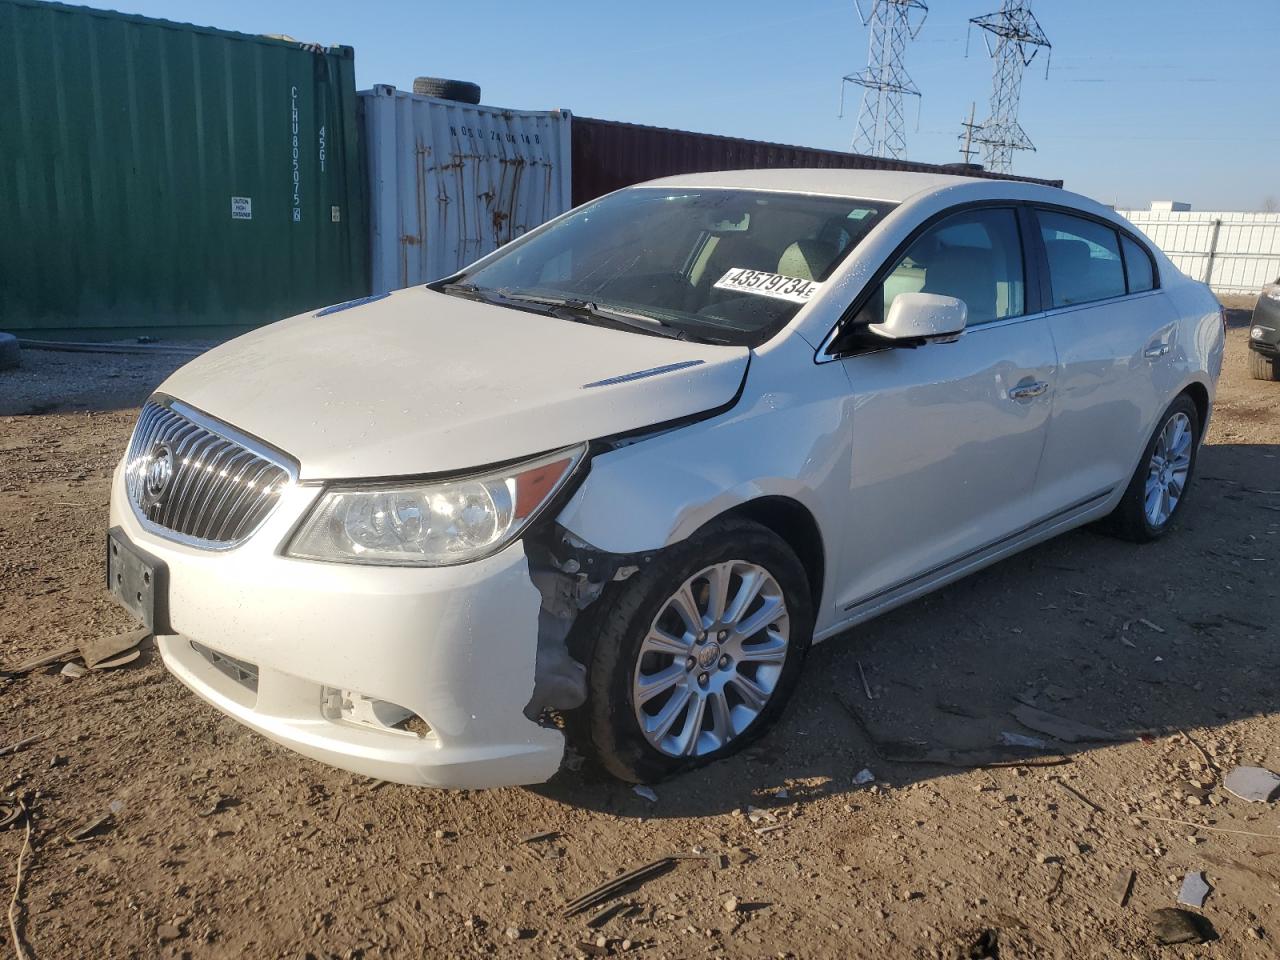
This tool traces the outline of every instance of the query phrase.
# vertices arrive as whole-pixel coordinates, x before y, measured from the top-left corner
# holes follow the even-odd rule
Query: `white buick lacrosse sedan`
[[[1090,199],[1035,184],[921,174],[827,170],[772,170],[681,176],[622,190],[561,216],[443,281],[298,315],[225,344],[176,372],[147,403],[114,480],[107,550],[111,591],[153,631],[167,669],[218,709],[300,753],[365,775],[412,784],[475,787],[545,781],[559,769],[568,736],[620,778],[647,782],[730,754],[764,732],[795,690],[808,646],[1031,545],[1093,520],[1137,542],[1161,538],[1183,509],[1222,365],[1224,319],[1208,288],[1185,277],[1122,218]]]

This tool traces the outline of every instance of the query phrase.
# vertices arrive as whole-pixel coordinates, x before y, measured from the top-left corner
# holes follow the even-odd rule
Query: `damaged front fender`
[[[569,710],[582,706],[587,698],[586,666],[573,656],[569,642],[570,632],[581,613],[598,600],[608,582],[625,580],[651,560],[652,554],[616,554],[598,550],[557,524],[550,524],[537,535],[525,538],[531,578],[543,597],[538,619],[538,639],[533,696],[525,709],[525,716],[538,720],[546,711]]]

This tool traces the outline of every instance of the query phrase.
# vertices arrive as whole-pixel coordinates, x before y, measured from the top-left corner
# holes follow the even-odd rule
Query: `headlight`
[[[286,555],[306,559],[354,563],[409,566],[441,566],[465,563],[494,553],[515,539],[570,477],[586,453],[585,444],[484,474],[426,483],[331,486],[317,502],[287,548]]]
[[[1266,330],[1260,326],[1254,326],[1249,333],[1252,340],[1260,340],[1265,336]]]

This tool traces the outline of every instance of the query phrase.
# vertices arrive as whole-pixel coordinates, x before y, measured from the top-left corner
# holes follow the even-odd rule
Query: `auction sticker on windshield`
[[[714,284],[715,288],[755,294],[798,303],[807,303],[819,290],[822,284],[814,281],[744,268],[731,268]]]

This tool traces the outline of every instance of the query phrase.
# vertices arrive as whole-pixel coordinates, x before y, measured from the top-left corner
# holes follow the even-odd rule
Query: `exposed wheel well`
[[[728,511],[728,515],[743,517],[765,526],[784,540],[795,552],[806,572],[815,612],[819,609],[825,574],[825,554],[821,535],[816,521],[808,509],[796,500],[779,496],[770,496],[747,502]]]
[[[1207,389],[1200,382],[1193,382],[1186,387],[1183,392],[1191,398],[1197,409],[1202,437],[1207,425],[1207,420],[1209,409],[1209,397]]]

